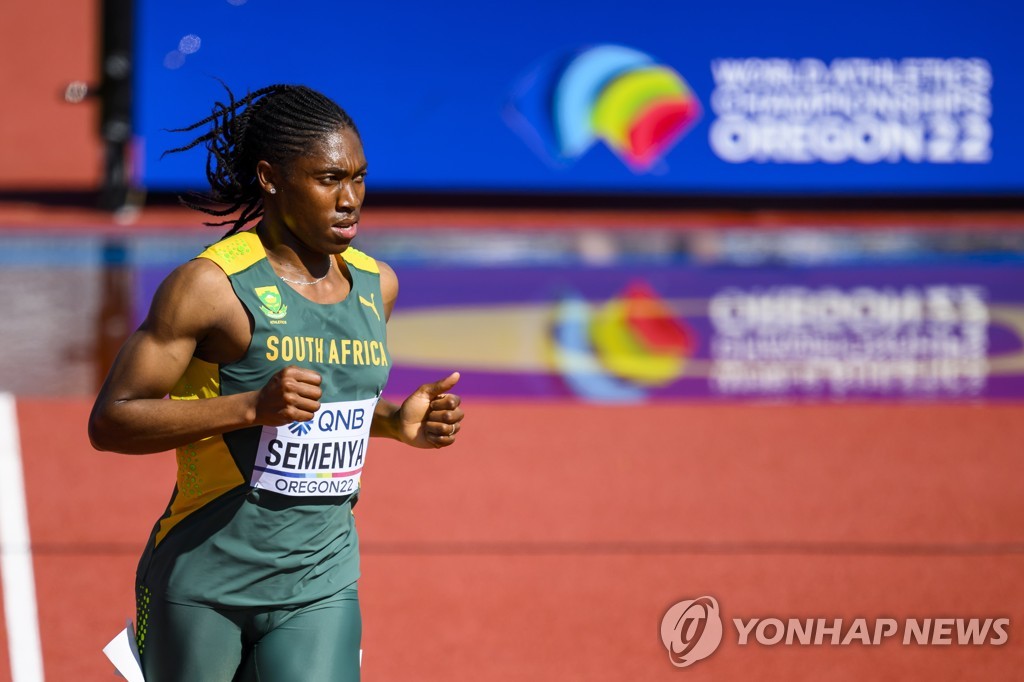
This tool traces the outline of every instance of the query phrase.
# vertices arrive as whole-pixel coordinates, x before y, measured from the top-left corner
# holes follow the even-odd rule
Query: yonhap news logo
[[[661,639],[668,652],[670,660],[674,666],[682,668],[708,657],[718,648],[723,636],[723,626],[717,601],[712,597],[705,596],[692,600],[684,600],[673,605],[665,614],[661,623]]]
[[[1009,641],[1010,618],[990,617],[910,617],[899,619],[889,617],[848,619],[839,617],[739,617],[731,619],[732,632],[728,634],[738,646],[878,646],[888,642],[896,642],[903,646],[1003,646]],[[727,636],[718,601],[712,596],[703,596],[698,598],[679,601],[671,606],[662,617],[660,635],[673,666],[683,668],[709,657]]]

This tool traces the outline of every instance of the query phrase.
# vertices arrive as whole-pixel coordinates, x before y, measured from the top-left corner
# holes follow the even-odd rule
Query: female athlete
[[[205,144],[210,196],[186,200],[186,205],[227,220],[215,224],[232,226],[226,237],[171,273],[157,291],[147,318],[123,347],[99,393],[88,426],[94,447],[133,455],[177,450],[178,476],[169,505],[153,530],[137,571],[137,638],[148,682],[262,680],[278,682],[358,680],[361,621],[358,601],[359,553],[353,514],[370,436],[388,437],[424,449],[453,445],[464,419],[459,397],[451,393],[459,373],[420,387],[399,406],[381,398],[390,367],[385,331],[399,288],[392,268],[351,247],[358,233],[367,164],[356,125],[334,101],[306,86],[276,85],[215,105],[212,115],[183,130],[202,133],[174,153]]]

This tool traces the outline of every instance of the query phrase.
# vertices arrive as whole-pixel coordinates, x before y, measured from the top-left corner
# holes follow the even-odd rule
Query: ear
[[[264,193],[271,193],[270,190],[276,186],[277,175],[273,166],[268,162],[264,160],[260,160],[257,164],[256,171],[258,181]]]

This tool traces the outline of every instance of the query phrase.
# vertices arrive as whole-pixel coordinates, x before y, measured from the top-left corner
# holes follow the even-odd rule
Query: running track
[[[1024,515],[1024,413],[1019,405],[702,405],[686,403],[625,407],[595,407],[553,402],[488,402],[467,400],[467,424],[457,447],[443,452],[413,451],[375,440],[357,514],[363,546],[364,680],[570,680],[1012,680],[1024,669],[1024,534],[1020,522]],[[170,492],[173,456],[129,457],[91,451],[84,431],[89,404],[83,399],[21,399],[17,410],[45,672],[48,680],[115,680],[99,650],[133,612],[132,581],[137,555]],[[1009,642],[1002,646],[902,646],[896,637],[878,646],[738,646],[729,618],[1009,617]],[[712,656],[683,671],[672,668],[659,638],[660,617],[678,599],[714,595],[727,622],[724,642]],[[0,625],[0,682],[11,680],[6,623]]]

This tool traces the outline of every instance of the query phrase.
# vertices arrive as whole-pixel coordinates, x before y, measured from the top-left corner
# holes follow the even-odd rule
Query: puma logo
[[[360,295],[359,298],[360,303],[366,306],[372,310],[379,322],[381,318],[376,308],[375,301],[375,294],[371,294],[370,300],[368,300],[364,297]]]

